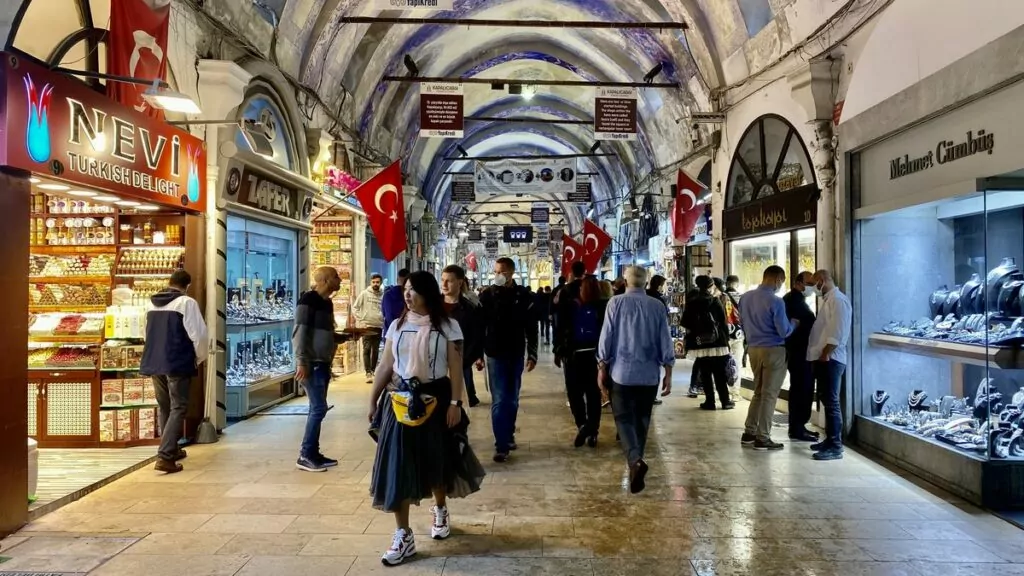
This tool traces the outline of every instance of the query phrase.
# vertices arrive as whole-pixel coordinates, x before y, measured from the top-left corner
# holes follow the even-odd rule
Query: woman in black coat
[[[685,342],[687,351],[696,359],[694,367],[703,385],[706,398],[704,403],[700,404],[700,409],[715,410],[715,390],[717,389],[722,408],[727,410],[734,408],[728,389],[726,368],[730,352],[728,341],[728,328],[724,308],[719,299],[711,295],[714,284],[710,276],[698,276],[695,280],[698,289],[686,301],[681,324],[686,329]]]

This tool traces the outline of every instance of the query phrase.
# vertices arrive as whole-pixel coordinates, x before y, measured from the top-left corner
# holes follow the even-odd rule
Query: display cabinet
[[[314,222],[314,230],[311,236],[311,253],[312,267],[331,266],[337,270],[341,279],[341,285],[338,292],[332,297],[335,313],[336,326],[342,330],[349,325],[349,318],[354,297],[353,272],[353,233],[354,219],[350,213],[341,211],[329,211]],[[356,342],[346,342],[339,345],[335,358],[334,368],[336,372],[343,375],[353,373],[357,370],[358,346]]]
[[[297,231],[229,214],[227,222],[227,252],[226,355],[227,417],[243,418],[295,395],[296,390],[294,376],[295,368],[291,342],[296,298],[297,268]]]

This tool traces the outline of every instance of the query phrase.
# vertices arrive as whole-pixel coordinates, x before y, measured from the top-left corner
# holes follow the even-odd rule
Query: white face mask
[[[502,274],[496,274],[492,283],[496,286],[501,287],[505,285],[508,279]]]
[[[803,295],[806,297],[816,296],[818,292],[814,285],[809,285],[804,287]]]

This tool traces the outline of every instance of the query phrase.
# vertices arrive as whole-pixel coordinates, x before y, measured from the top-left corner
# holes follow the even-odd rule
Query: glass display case
[[[227,248],[226,271],[227,288],[226,317],[226,362],[227,414],[229,418],[243,418],[295,394],[294,373],[295,369],[291,340],[297,291],[297,231],[229,214],[227,221]]]
[[[854,409],[859,416],[925,442],[980,460],[1024,460],[1024,355],[1020,354],[1024,337],[1024,271],[1024,195],[1020,191],[990,190],[894,211],[857,221],[855,235],[857,269],[855,321],[861,329],[855,333],[857,390]]]
[[[339,290],[332,298],[335,315],[335,323],[339,330],[349,327],[351,307],[354,300],[353,293],[354,264],[353,260],[354,224],[354,216],[343,210],[329,210],[314,222],[314,230],[311,236],[311,257],[313,268],[321,266],[332,266],[337,270],[341,280]],[[346,342],[339,345],[335,358],[334,367],[335,372],[342,375],[354,373],[358,368],[358,342]]]

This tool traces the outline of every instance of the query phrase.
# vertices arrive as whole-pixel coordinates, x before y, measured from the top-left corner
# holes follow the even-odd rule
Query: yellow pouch
[[[416,419],[409,418],[409,405],[412,398],[412,394],[408,392],[391,392],[391,404],[395,415],[398,422],[404,425],[411,426],[419,426],[428,420],[437,406],[437,398],[426,395],[420,395],[425,405],[425,410],[423,415]]]

